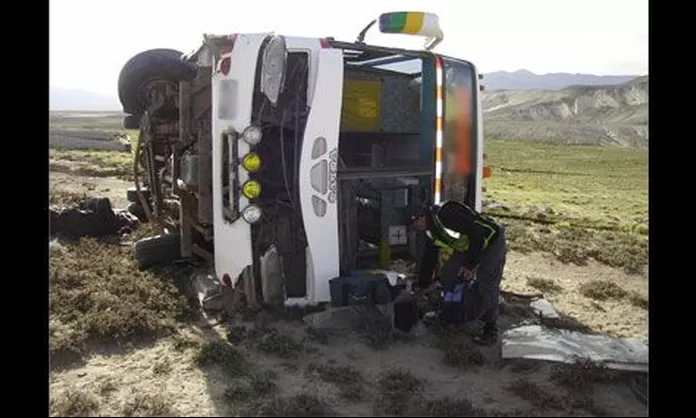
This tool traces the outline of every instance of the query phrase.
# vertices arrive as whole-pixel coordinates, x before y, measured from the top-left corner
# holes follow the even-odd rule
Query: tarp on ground
[[[638,340],[613,338],[605,335],[589,334],[574,331],[544,327],[537,325],[527,325],[508,330],[503,334],[502,343],[502,357],[507,359],[514,358],[520,358],[542,360],[567,363],[572,363],[578,358],[585,358],[603,364],[608,368],[629,371],[648,372],[649,354],[648,345]]]

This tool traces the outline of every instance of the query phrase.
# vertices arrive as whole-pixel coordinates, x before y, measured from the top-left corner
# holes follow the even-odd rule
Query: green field
[[[51,129],[57,129],[113,131],[123,131],[123,116],[120,112],[115,112],[61,111],[63,112],[54,111],[50,113],[49,122]]]
[[[487,160],[493,171],[493,176],[485,181],[485,198],[504,206],[485,210],[508,226],[511,249],[522,251],[545,251],[553,253],[562,261],[583,264],[589,257],[634,274],[642,272],[648,261],[648,157],[645,149],[538,144],[497,140],[486,140]]]

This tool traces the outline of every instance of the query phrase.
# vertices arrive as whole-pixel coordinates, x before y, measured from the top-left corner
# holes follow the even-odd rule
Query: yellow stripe
[[[441,162],[442,160],[442,148],[437,148],[436,151],[436,162]]]
[[[437,117],[436,120],[436,131],[442,131],[443,126],[443,122],[441,117]]]
[[[424,13],[414,13],[408,12],[406,18],[406,23],[402,31],[403,33],[410,34],[418,34],[421,30],[423,26],[424,17]]]

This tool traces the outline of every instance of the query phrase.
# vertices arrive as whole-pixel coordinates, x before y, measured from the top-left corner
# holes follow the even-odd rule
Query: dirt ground
[[[447,362],[451,354],[439,338],[431,333],[415,339],[397,341],[382,349],[373,348],[353,333],[330,334],[325,338],[310,338],[305,324],[296,320],[271,323],[277,334],[256,323],[242,323],[246,330],[260,329],[296,342],[293,353],[259,349],[258,339],[233,334],[234,345],[227,344],[229,328],[222,325],[211,326],[202,321],[180,325],[177,334],[149,345],[108,352],[101,350],[69,368],[53,369],[49,374],[52,414],[151,416],[242,416],[249,412],[268,415],[349,416],[399,415],[409,413],[416,399],[422,415],[555,416],[647,416],[646,406],[633,394],[625,377],[597,380],[579,397],[579,391],[561,383],[558,366],[539,362],[504,362],[499,359],[500,346],[481,350],[477,361]],[[503,289],[522,293],[539,292],[539,286],[561,314],[570,316],[594,330],[622,337],[647,338],[647,311],[620,298],[599,301],[583,296],[579,290],[582,284],[602,280],[616,283],[627,291],[647,297],[647,277],[627,275],[621,271],[592,262],[585,266],[565,265],[543,254],[526,255],[510,252],[506,267]],[[51,187],[68,193],[110,197],[115,208],[127,207],[125,191],[132,183],[112,178],[83,177],[51,172]],[[225,371],[223,362],[201,360],[202,347],[219,347],[219,343],[240,353],[248,366],[231,373]],[[258,376],[269,376],[262,404],[239,400],[233,388],[244,382],[264,381]],[[402,387],[388,391],[380,380],[384,374],[401,370]],[[465,351],[470,349],[470,338],[464,335],[448,342]],[[321,371],[338,370],[339,379]],[[354,374],[352,381],[345,377]]]
[[[332,411],[327,415],[350,416],[373,416],[381,404],[379,378],[390,371],[400,370],[423,382],[423,390],[413,394],[431,400],[468,399],[474,410],[483,411],[473,415],[525,416],[646,416],[646,407],[636,398],[625,381],[595,384],[591,389],[589,410],[565,404],[564,399],[575,399],[576,394],[570,389],[559,386],[552,378],[556,365],[538,363],[532,367],[497,361],[498,348],[483,350],[484,365],[471,365],[464,368],[450,366],[443,362],[443,351],[437,347],[433,336],[425,336],[413,341],[400,342],[384,350],[371,349],[355,335],[330,336],[328,344],[304,343],[304,350],[294,358],[286,359],[249,350],[243,350],[246,359],[255,365],[255,375],[269,373],[275,377],[276,392],[286,397],[302,394],[312,394],[326,403],[324,411]],[[241,416],[246,412],[225,394],[233,384],[247,377],[243,374],[234,377],[224,373],[219,366],[198,367],[195,362],[196,348],[208,341],[224,339],[225,328],[205,329],[192,326],[180,329],[192,348],[181,349],[179,340],[171,339],[123,354],[95,355],[80,367],[52,373],[50,377],[50,390],[52,398],[63,399],[69,391],[86,393],[97,400],[99,415],[120,415],[137,396],[158,401],[169,414],[183,416]],[[324,379],[311,372],[312,366],[349,367],[358,375],[360,394],[354,398],[344,399],[341,385]],[[294,336],[296,341],[301,341],[304,327],[295,321],[276,324],[284,335]],[[528,394],[514,392],[513,386],[524,382],[531,387]],[[470,415],[465,412],[450,411],[451,414]]]
[[[582,285],[599,281],[614,283],[627,291],[636,293],[647,299],[648,291],[648,279],[641,275],[629,275],[618,269],[612,268],[593,261],[584,266],[561,263],[549,255],[537,253],[533,254],[523,254],[512,252],[508,255],[502,289],[517,293],[534,293],[541,291],[546,299],[550,301],[559,313],[569,316],[597,332],[623,338],[635,338],[648,342],[648,310],[631,304],[620,298],[598,301],[583,296],[579,290]],[[548,292],[530,285],[535,280],[549,283],[546,287],[554,287]]]

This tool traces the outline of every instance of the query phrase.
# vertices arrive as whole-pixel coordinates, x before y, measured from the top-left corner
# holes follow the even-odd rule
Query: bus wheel
[[[142,115],[147,106],[142,96],[142,89],[148,83],[154,80],[163,80],[177,82],[192,79],[196,73],[195,69],[187,63],[181,60],[183,53],[179,51],[170,49],[150,49],[133,56],[122,68],[118,80],[118,90],[119,98],[123,107],[124,113],[132,115]]]
[[[169,264],[181,258],[181,243],[179,234],[164,234],[143,239],[135,243],[134,248],[134,257],[139,269],[143,270],[152,266]]]

